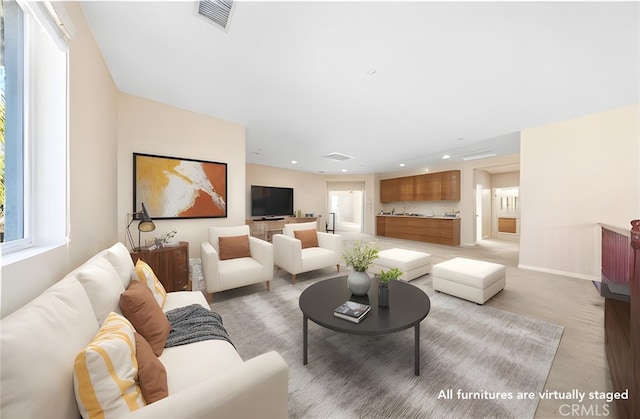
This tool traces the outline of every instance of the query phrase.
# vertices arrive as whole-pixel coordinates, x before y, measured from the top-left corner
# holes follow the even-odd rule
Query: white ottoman
[[[390,269],[397,268],[404,273],[398,279],[409,281],[423,275],[430,273],[432,268],[431,259],[431,255],[427,253],[403,249],[393,248],[391,249],[383,250],[379,252],[378,257],[368,271],[373,274],[379,274],[382,270],[386,271]]]
[[[433,282],[433,288],[438,291],[481,304],[485,302],[504,288],[506,284],[506,269],[504,265],[483,261],[462,258],[458,257],[435,265],[432,272]]]

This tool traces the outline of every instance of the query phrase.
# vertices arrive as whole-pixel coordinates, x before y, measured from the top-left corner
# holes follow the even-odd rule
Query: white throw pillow
[[[67,277],[54,285],[37,298],[0,321],[0,364],[2,368],[0,384],[0,418],[79,418],[79,413],[71,378],[71,370],[74,357],[95,335],[99,329],[89,298],[75,277]]]
[[[73,379],[76,399],[83,418],[119,418],[145,405],[140,388],[136,381],[138,370],[138,365],[135,354],[135,346],[134,329],[130,322],[120,314],[110,313],[95,337],[75,358]]]
[[[108,248],[105,254],[106,259],[111,263],[122,280],[123,286],[126,290],[131,279],[131,276],[134,270],[134,265],[129,250],[121,243],[119,242]]]
[[[103,256],[98,256],[91,259],[86,264],[79,268],[77,275],[78,280],[83,286],[91,302],[98,324],[102,325],[107,315],[113,311],[120,313],[119,304],[119,298],[121,293],[125,290],[120,277],[113,266]]]

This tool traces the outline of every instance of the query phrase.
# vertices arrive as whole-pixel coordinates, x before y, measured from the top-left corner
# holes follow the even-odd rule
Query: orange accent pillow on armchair
[[[318,243],[317,234],[317,229],[310,229],[308,230],[298,230],[294,231],[294,235],[296,239],[300,240],[302,243],[302,249],[313,247],[319,247]]]
[[[241,236],[235,236],[219,237],[218,240],[220,254],[219,255],[220,260],[235,259],[233,258],[251,257],[250,252],[249,239],[249,235],[243,235]]]

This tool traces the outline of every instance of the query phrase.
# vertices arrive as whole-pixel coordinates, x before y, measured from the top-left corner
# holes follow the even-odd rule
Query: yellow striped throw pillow
[[[146,284],[151,290],[157,303],[163,308],[166,300],[167,295],[166,291],[161,282],[160,282],[150,266],[139,258],[136,263],[132,279],[141,281],[141,282]]]
[[[83,418],[118,418],[145,405],[140,386],[136,382],[138,371],[138,364],[136,359],[135,348],[134,328],[126,318],[119,314],[112,312],[108,316],[95,337],[76,357],[74,363],[74,386],[77,403]]]

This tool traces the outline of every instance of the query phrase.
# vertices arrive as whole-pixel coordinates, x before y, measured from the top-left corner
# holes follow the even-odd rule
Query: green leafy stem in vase
[[[388,284],[390,280],[396,280],[404,273],[397,268],[394,268],[387,271],[381,270],[380,274],[379,275],[379,282],[384,285]]]
[[[371,242],[364,242],[359,240],[354,242],[352,246],[343,252],[343,257],[347,266],[352,268],[358,272],[363,272],[373,264],[373,263],[378,257],[379,250],[375,243]]]

